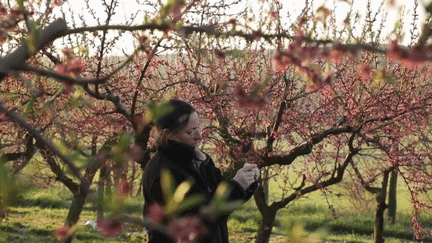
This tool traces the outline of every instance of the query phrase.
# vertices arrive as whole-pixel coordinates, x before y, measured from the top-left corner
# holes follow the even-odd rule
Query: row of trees
[[[262,181],[254,198],[263,218],[256,237],[256,242],[268,242],[278,211],[304,195],[316,191],[329,193],[328,188],[345,180],[351,180],[377,196],[375,242],[382,242],[383,219],[389,178],[398,176],[410,190],[413,207],[413,225],[416,241],[430,235],[418,219],[419,214],[432,206],[427,196],[431,186],[430,135],[429,123],[432,92],[430,81],[430,23],[426,22],[420,36],[413,35],[411,47],[401,47],[397,40],[385,40],[381,32],[384,23],[379,23],[376,17],[382,9],[374,11],[368,3],[363,28],[356,32],[359,20],[355,12],[349,12],[343,26],[336,26],[336,12],[323,6],[315,10],[309,0],[298,17],[282,12],[284,6],[277,0],[257,1],[260,13],[253,12],[247,1],[170,0],[165,3],[150,0],[138,1],[140,7],[131,19],[119,25],[111,23],[120,2],[114,0],[101,2],[104,9],[104,16],[97,16],[90,7],[87,12],[100,23],[96,26],[87,26],[83,18],[57,19],[52,10],[60,10],[67,17],[68,6],[60,1],[30,1],[0,2],[2,55],[0,59],[1,89],[0,103],[1,161],[8,168],[9,178],[18,178],[21,170],[40,155],[52,171],[53,179],[59,181],[73,193],[73,201],[65,221],[66,229],[76,224],[90,191],[96,189],[98,195],[100,225],[106,229],[121,229],[122,222],[127,221],[158,228],[154,221],[103,217],[108,208],[103,196],[106,186],[115,186],[119,197],[117,201],[120,206],[124,195],[134,191],[133,185],[154,150],[151,120],[164,110],[158,103],[168,97],[177,97],[192,101],[205,121],[203,149],[211,148],[216,161],[228,177],[245,162],[258,164],[263,171]],[[137,45],[132,53],[116,58],[112,53],[122,36],[129,35]],[[0,212],[5,212],[12,185],[1,184]],[[276,180],[284,195],[280,198],[268,197],[269,180]],[[133,17],[139,16],[139,11],[145,12],[144,24],[135,25]],[[402,35],[402,29],[394,28],[395,37]],[[418,22],[416,5],[413,17],[414,23]],[[67,48],[60,50],[57,46],[59,40]],[[162,210],[155,208],[154,219]],[[236,13],[228,12],[234,7],[240,10]],[[115,204],[110,210],[121,211]]]

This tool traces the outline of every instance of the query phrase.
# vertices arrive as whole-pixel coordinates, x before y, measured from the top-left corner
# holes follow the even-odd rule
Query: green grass
[[[339,198],[330,194],[325,197],[318,191],[294,202],[287,207],[278,211],[271,242],[290,242],[289,237],[294,235],[299,225],[307,234],[324,231],[321,242],[372,242],[374,218],[373,213],[374,208],[358,210],[353,210],[350,200],[346,197]],[[14,204],[10,209],[8,217],[0,223],[0,243],[29,242],[37,242],[52,243],[57,242],[53,233],[55,229],[62,226],[68,212],[72,196],[70,192],[62,186],[46,189],[28,189],[20,194]],[[230,216],[228,223],[232,243],[241,242],[252,242],[261,221],[261,215],[257,209],[254,200],[250,200]],[[413,234],[411,227],[411,207],[408,200],[409,196],[401,186],[399,194],[397,222],[393,225],[385,224],[384,235],[387,243],[401,243],[412,242]],[[93,203],[87,203],[78,224],[79,228],[76,233],[74,242],[142,242],[143,236],[141,229],[131,226],[117,239],[106,239],[89,227],[84,225],[87,220],[96,218]],[[139,196],[128,200],[125,206],[125,211],[136,217],[141,217],[143,202],[143,197]],[[421,221],[427,223],[428,227],[432,228],[432,217],[430,213],[422,216]],[[277,199],[279,191],[271,190],[271,200]],[[333,206],[337,217],[333,217],[333,213],[329,208],[329,204]],[[338,190],[337,186],[331,190]],[[432,242],[428,238],[425,242]]]

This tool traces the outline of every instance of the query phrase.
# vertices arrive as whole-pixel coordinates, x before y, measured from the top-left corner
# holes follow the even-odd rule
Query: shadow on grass
[[[61,209],[70,207],[70,203],[72,196],[72,194],[66,190],[52,189],[31,189],[33,190],[28,190],[18,195],[14,204],[14,206],[21,207],[33,207],[48,208],[52,208]]]
[[[29,189],[22,193],[17,196],[13,206],[26,208],[33,207],[37,207],[45,209],[69,209],[70,207],[73,196],[71,192],[66,189],[58,189],[50,188],[48,189]],[[138,196],[139,197],[130,198],[127,200],[124,207],[125,213],[132,214],[141,214],[143,209],[143,198]],[[89,200],[85,206],[83,210],[96,211],[96,202]]]
[[[56,241],[51,230],[45,229],[34,228],[30,228],[20,223],[16,222],[10,225],[0,224],[0,242],[39,242],[56,242]]]

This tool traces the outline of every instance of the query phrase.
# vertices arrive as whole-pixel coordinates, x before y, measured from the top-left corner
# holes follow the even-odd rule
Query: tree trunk
[[[256,236],[256,243],[268,243],[270,239],[270,237],[275,220],[276,216],[277,209],[274,205],[270,206],[268,206],[266,197],[265,196],[265,187],[262,183],[257,189],[254,196],[255,201],[260,212],[262,216],[263,217]]]
[[[272,230],[272,229],[274,225],[277,210],[273,210],[269,209],[265,214],[262,214],[263,218],[259,227],[256,237],[256,243],[269,243]]]
[[[262,178],[263,178],[262,182],[263,192],[264,193],[263,196],[265,200],[265,202],[268,206],[269,198],[269,181],[268,176],[269,168],[265,168],[264,170],[263,168],[263,173]]]
[[[97,210],[97,218],[103,218],[104,214],[103,205],[103,200],[105,193],[105,179],[107,175],[107,169],[105,166],[100,169],[98,188],[97,186]]]
[[[65,225],[71,226],[75,225],[78,221],[81,213],[83,209],[86,200],[87,194],[88,193],[80,193],[79,195],[75,195],[73,198],[72,203],[67,216]]]
[[[84,179],[83,179],[80,185],[80,189],[78,194],[74,195],[73,198],[72,203],[67,216],[65,223],[66,226],[71,226],[75,225],[78,221],[81,213],[85,204],[90,184]],[[68,243],[72,242],[73,236],[71,236],[64,241],[61,242]]]
[[[384,243],[383,233],[384,225],[384,212],[387,207],[386,202],[387,188],[389,176],[390,171],[385,171],[384,174],[381,191],[377,196],[376,199],[378,204],[377,207],[375,215],[374,236],[374,242],[377,243]]]
[[[390,175],[390,180],[388,198],[389,196],[388,205],[388,209],[387,214],[389,218],[391,224],[394,224],[396,220],[397,199],[397,184],[398,174],[397,170],[393,170]]]

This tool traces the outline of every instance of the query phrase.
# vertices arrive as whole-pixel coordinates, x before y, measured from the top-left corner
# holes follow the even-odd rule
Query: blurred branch
[[[48,44],[58,38],[62,36],[66,33],[67,27],[65,20],[59,18],[43,29],[39,33],[38,38],[32,49],[31,53],[27,42],[23,42],[20,46],[10,53],[4,57],[0,57],[0,82],[8,74],[13,70],[19,69],[24,65],[26,60],[32,55],[42,49]]]
[[[52,171],[56,176],[56,180],[62,182],[73,194],[77,194],[78,193],[80,189],[79,185],[70,178],[65,174],[60,166],[56,161],[55,158],[52,153],[49,152],[44,149],[40,149],[43,156],[47,162]]]

